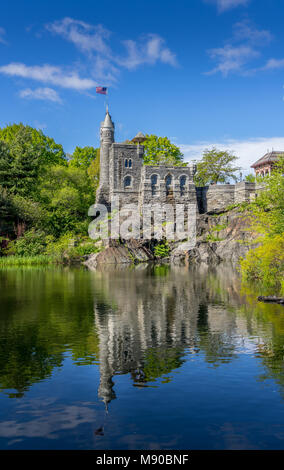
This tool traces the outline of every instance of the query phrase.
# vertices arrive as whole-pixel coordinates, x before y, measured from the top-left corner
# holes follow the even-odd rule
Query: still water
[[[237,275],[228,267],[190,269],[174,267],[141,265],[135,268],[91,272],[80,268],[34,268],[0,270],[0,449],[284,449],[284,306],[256,303],[253,290],[242,290]]]

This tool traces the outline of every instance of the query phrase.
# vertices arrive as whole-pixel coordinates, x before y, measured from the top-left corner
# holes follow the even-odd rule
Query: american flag
[[[103,87],[99,86],[100,87],[96,87],[96,93],[102,94],[106,95],[107,93],[107,87]]]

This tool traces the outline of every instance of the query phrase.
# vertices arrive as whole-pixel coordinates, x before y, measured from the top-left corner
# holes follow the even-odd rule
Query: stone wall
[[[182,204],[189,203],[196,204],[196,195],[195,186],[193,182],[193,171],[192,167],[174,167],[159,165],[161,166],[150,166],[146,165],[142,167],[141,176],[140,197],[139,204],[153,204],[157,203],[170,204]],[[166,181],[166,177],[171,177],[171,184],[167,186]],[[151,179],[152,177],[156,178],[156,184],[153,184]],[[183,186],[181,185],[182,177],[184,182]]]
[[[238,204],[244,202],[249,202],[253,200],[256,194],[263,190],[263,185],[256,185],[255,183],[245,182],[241,182],[234,185],[228,184],[213,185],[202,187],[196,187],[196,194],[199,214],[207,213],[221,212],[229,206],[233,204]]]
[[[252,198],[251,196],[255,194],[255,183],[245,182],[240,182],[235,185],[235,194],[234,201],[235,203],[250,202]]]
[[[235,185],[225,184],[219,185],[215,184],[209,186],[206,195],[206,212],[211,213],[217,212],[222,212],[227,207],[232,204],[234,204],[235,190]]]
[[[138,198],[140,186],[144,147],[140,145],[139,147],[134,144],[122,144],[114,143],[110,150],[110,197],[119,196],[120,203],[121,205],[130,204],[138,204]],[[129,185],[125,185],[126,178],[129,178],[130,183]]]

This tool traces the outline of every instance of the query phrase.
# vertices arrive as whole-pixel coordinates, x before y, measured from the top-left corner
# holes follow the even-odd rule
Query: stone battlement
[[[211,185],[204,187],[195,187],[193,179],[196,169],[195,163],[184,166],[152,165],[143,165],[144,146],[126,143],[114,143],[114,125],[107,110],[105,120],[101,123],[100,134],[101,138],[100,155],[100,183],[97,193],[96,203],[109,205],[112,198],[118,196],[121,205],[130,204],[136,204],[140,207],[144,204],[174,204],[195,205],[198,213],[216,213],[220,212],[230,205],[252,200],[261,189],[256,183],[243,182],[232,184]],[[142,142],[140,133],[137,138]]]

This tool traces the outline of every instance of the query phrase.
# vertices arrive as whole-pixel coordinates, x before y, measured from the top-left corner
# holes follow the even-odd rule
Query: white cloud
[[[144,64],[153,65],[159,62],[176,67],[177,63],[175,54],[165,45],[165,40],[157,34],[148,34],[141,37],[138,41],[131,39],[124,40],[120,42],[116,41],[116,45],[115,49],[110,45],[110,41],[112,33],[101,25],[93,25],[71,18],[67,17],[46,25],[46,29],[54,34],[61,36],[66,40],[74,44],[79,50],[87,55],[90,62],[93,76],[97,79],[103,78],[108,82],[115,82],[120,72],[120,68],[134,69]],[[121,44],[126,52],[116,52]]]
[[[65,18],[46,25],[47,30],[62,37],[71,42],[83,52],[92,52],[94,51],[106,55],[111,55],[111,51],[106,41],[112,33],[106,29],[101,25],[96,25],[94,26],[81,21],[67,17]]]
[[[6,45],[7,43],[5,39],[4,38],[4,37],[6,33],[4,28],[0,27],[0,43],[4,44]]]
[[[261,70],[268,70],[279,69],[284,67],[284,59],[275,59],[273,58],[268,60],[264,67],[261,68]]]
[[[222,13],[230,9],[240,6],[246,6],[249,2],[249,0],[204,0],[208,3],[215,3],[217,6],[219,12]]]
[[[248,63],[252,59],[260,55],[258,51],[249,46],[244,45],[238,47],[234,47],[230,45],[227,45],[222,48],[217,48],[209,50],[208,53],[211,59],[216,60],[218,64],[214,69],[206,74],[214,74],[220,71],[225,77],[231,72],[238,72],[242,70],[244,65]]]
[[[254,69],[250,70],[247,67],[250,62],[261,55],[259,48],[270,43],[273,37],[270,31],[258,29],[252,24],[248,20],[244,20],[235,24],[233,27],[233,34],[230,40],[223,47],[213,48],[207,51],[211,59],[215,61],[218,64],[210,71],[206,74],[214,74],[219,72],[226,77],[230,72],[245,74],[254,72]]]
[[[58,103],[62,103],[62,101],[58,93],[54,90],[50,88],[46,87],[47,88],[37,88],[33,90],[29,88],[21,90],[19,93],[20,98],[32,99],[48,101],[50,101]]]
[[[189,161],[193,159],[200,160],[205,149],[215,147],[221,150],[228,150],[234,153],[239,159],[238,164],[247,172],[252,172],[251,165],[265,154],[269,150],[270,152],[273,148],[276,151],[284,151],[284,137],[273,137],[269,138],[255,138],[247,140],[242,140],[226,139],[222,141],[200,142],[191,145],[183,144],[179,146],[185,157],[185,161]]]
[[[123,41],[113,41],[111,46],[110,41],[112,33],[101,25],[92,25],[82,21],[67,17],[44,26],[48,32],[61,37],[72,44],[82,53],[87,56],[87,62],[83,65],[89,74],[90,78],[83,78],[79,75],[78,66],[64,67],[47,64],[41,65],[29,65],[14,62],[0,66],[0,73],[12,77],[18,77],[30,80],[34,80],[45,84],[71,89],[86,93],[100,83],[108,86],[116,82],[120,73],[123,68],[133,69],[144,64],[153,65],[159,62],[172,66],[177,66],[175,54],[166,46],[163,38],[155,34],[145,35],[137,41],[131,39]],[[60,98],[56,91],[49,88],[39,88],[35,90],[28,88],[20,92],[20,97],[49,100],[60,102]],[[0,41],[5,31],[0,27]]]
[[[138,42],[133,40],[122,41],[127,51],[127,55],[123,58],[119,57],[115,57],[114,60],[117,63],[129,69],[133,69],[143,64],[153,65],[159,61],[172,66],[176,66],[177,62],[175,54],[170,51],[165,45],[165,40],[159,36],[155,34],[147,34],[143,39]]]
[[[76,71],[66,72],[60,67],[46,64],[41,66],[28,66],[22,63],[12,63],[0,67],[0,73],[10,76],[14,76],[24,78],[31,79],[45,83],[48,83],[65,88],[73,89],[79,91],[84,91],[95,87],[97,84],[94,80],[86,78],[80,78]]]
[[[263,45],[267,44],[271,42],[273,38],[273,36],[269,30],[260,30],[255,27],[249,20],[246,19],[236,23],[233,27],[233,39],[237,41],[248,41],[249,44],[258,45]]]

